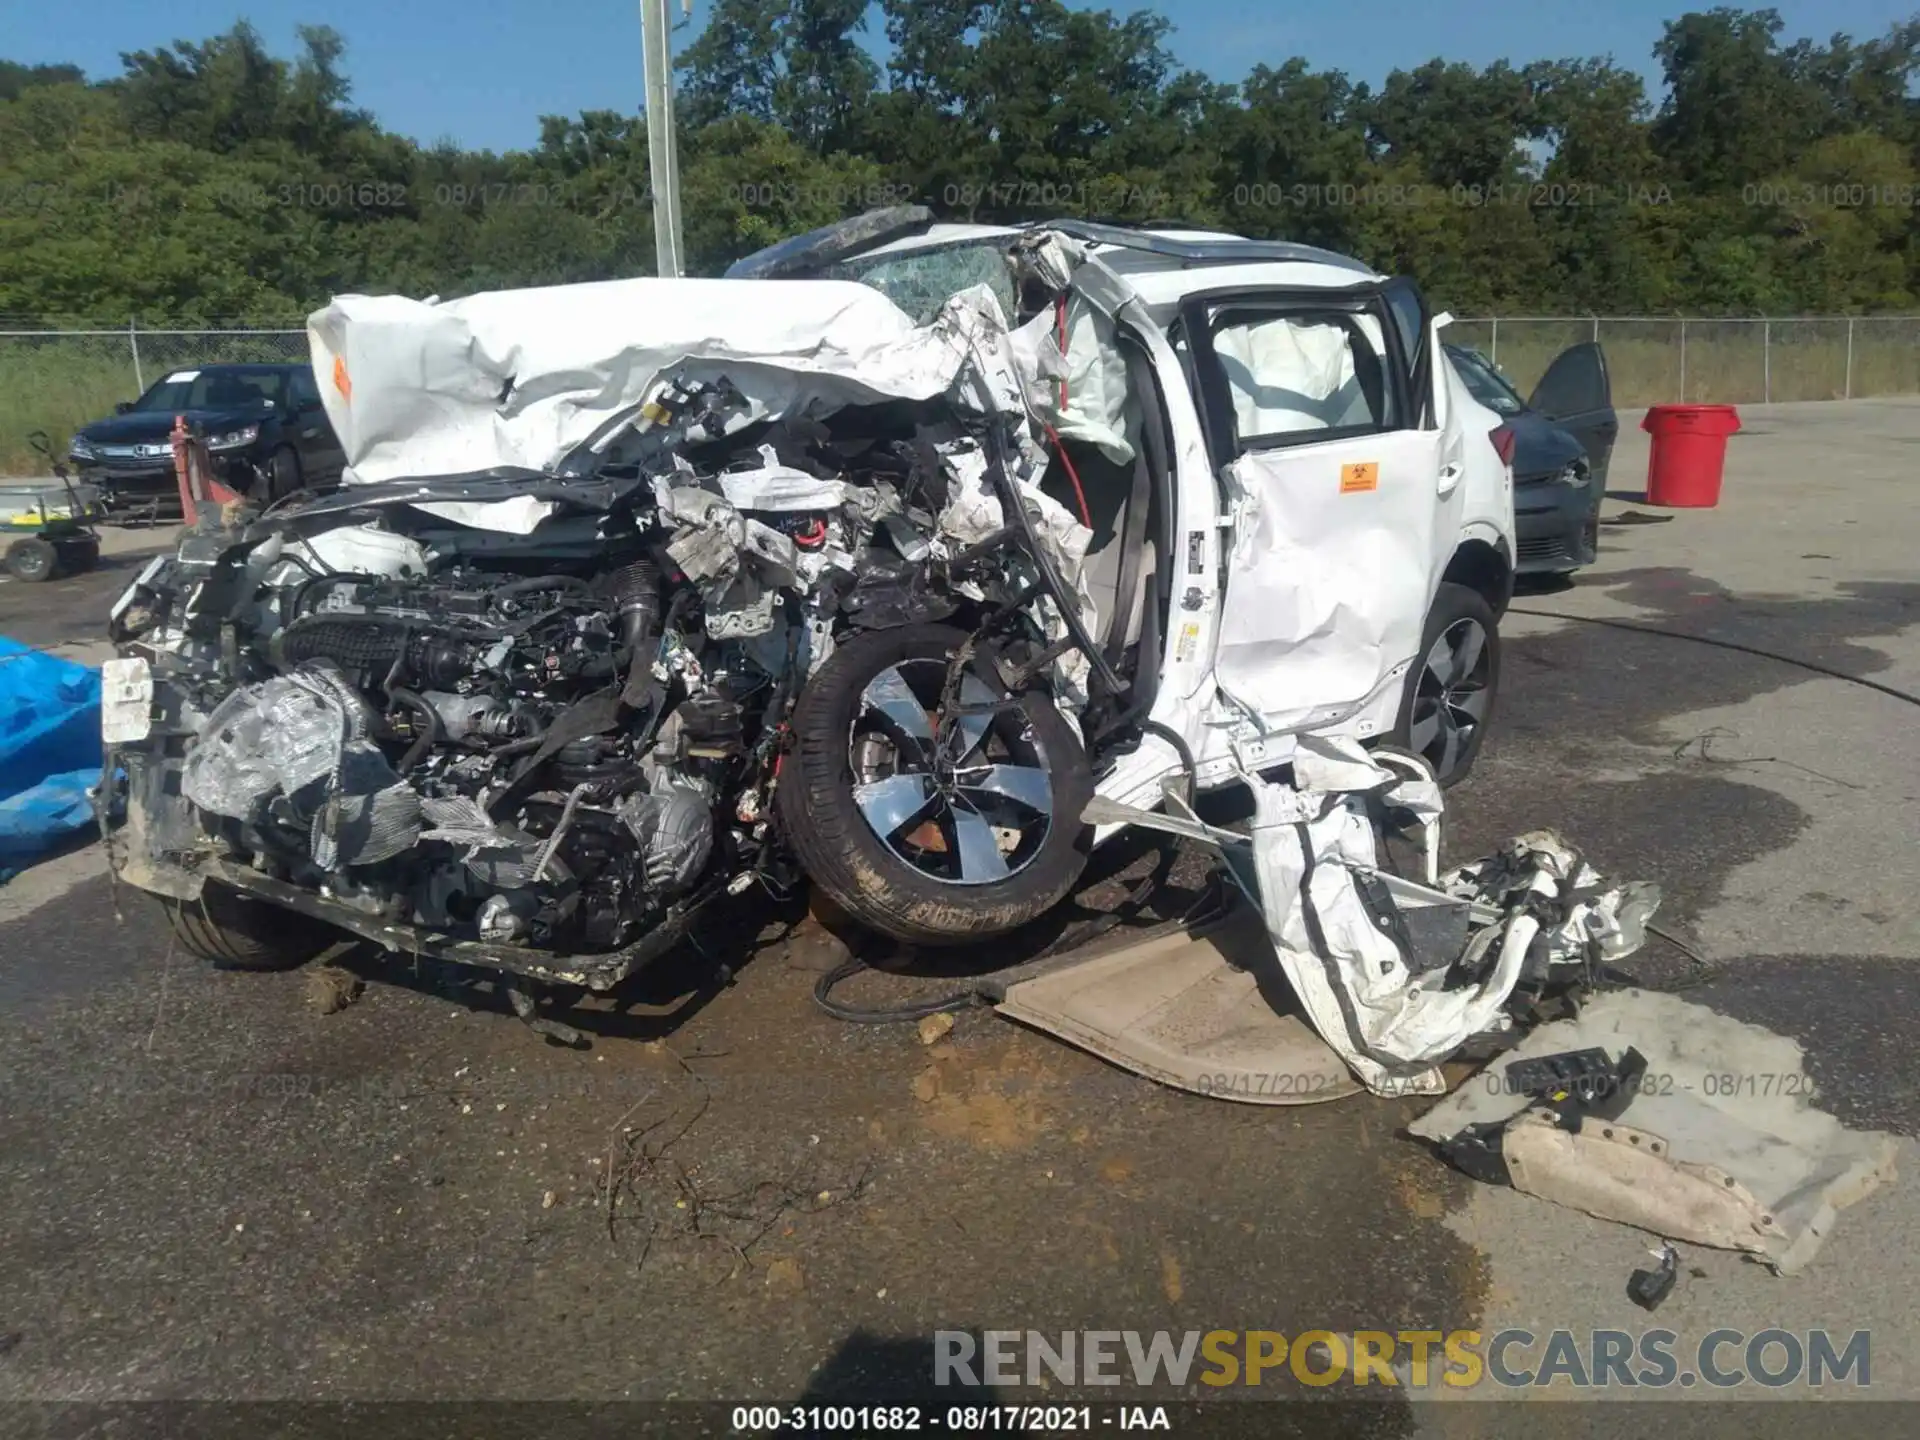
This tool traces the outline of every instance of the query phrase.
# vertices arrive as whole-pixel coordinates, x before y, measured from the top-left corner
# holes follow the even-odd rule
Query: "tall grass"
[[[0,474],[45,474],[45,461],[31,450],[26,438],[35,431],[45,431],[61,455],[72,432],[89,421],[111,413],[116,402],[135,398],[134,370],[124,351],[119,357],[93,352],[75,342],[64,345],[30,345],[0,338]]]
[[[45,475],[46,463],[27,443],[34,431],[45,431],[61,455],[73,431],[112,413],[116,403],[138,397],[141,377],[149,385],[172,370],[198,364],[306,360],[308,355],[304,334],[208,335],[141,335],[141,370],[138,379],[128,338],[115,334],[35,335],[0,335],[0,475]]]
[[[1785,319],[1768,322],[1688,320],[1683,348],[1678,320],[1600,320],[1597,330],[1610,367],[1615,405],[1624,408],[1674,402],[1751,404],[1761,402],[1920,394],[1920,317],[1862,317],[1852,323],[1851,374],[1846,319]],[[135,398],[137,387],[129,342],[119,335],[0,336],[0,475],[44,473],[45,465],[26,444],[29,433],[44,429],[62,453],[72,430],[111,413],[115,402]],[[1447,339],[1490,353],[1525,395],[1563,348],[1595,337],[1591,319],[1459,321],[1445,332]],[[225,361],[305,360],[307,351],[303,335],[142,335],[143,376],[148,383],[175,367]]]

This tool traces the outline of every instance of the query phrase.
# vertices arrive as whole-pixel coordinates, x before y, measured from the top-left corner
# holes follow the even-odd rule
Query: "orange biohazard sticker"
[[[337,391],[347,400],[351,400],[352,387],[347,367],[343,356],[336,355],[332,369],[332,381]]]
[[[1340,493],[1345,494],[1376,491],[1378,484],[1378,462],[1356,462],[1342,465],[1340,480]]]

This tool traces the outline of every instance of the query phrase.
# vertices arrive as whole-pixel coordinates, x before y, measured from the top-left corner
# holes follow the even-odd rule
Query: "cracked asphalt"
[[[624,1006],[569,1016],[594,1034],[586,1051],[544,1045],[480,985],[346,955],[365,992],[329,1014],[310,975],[222,975],[171,952],[157,911],[104,876],[96,849],[52,858],[0,890],[0,1388],[0,1400],[873,1400],[927,1395],[936,1330],[1645,1328],[1623,1291],[1648,1238],[1465,1180],[1397,1134],[1424,1102],[1357,1099],[1294,1109],[1244,1108],[1167,1091],[977,1010],[931,1047],[909,1026],[845,1026],[811,1006],[810,987],[845,951],[795,904],[737,908],[698,939],[736,974],[725,986],[690,952]],[[1662,941],[1634,960],[1640,978],[1797,1037],[1828,1107],[1848,1123],[1915,1136],[1920,1100],[1911,1060],[1920,910],[1910,885],[1920,783],[1911,707],[1856,685],[1753,655],[1537,613],[1621,620],[1770,650],[1920,692],[1920,584],[1907,470],[1920,404],[1882,401],[1753,409],[1733,444],[1723,507],[1604,529],[1601,562],[1569,588],[1535,587],[1509,617],[1498,727],[1473,778],[1451,798],[1447,852],[1461,860],[1527,828],[1558,827],[1610,875],[1661,882],[1664,922],[1706,965]],[[1920,1205],[1905,1181],[1848,1210],[1814,1266],[1791,1280],[1697,1249],[1658,1322],[1688,1337],[1719,1327],[1872,1329],[1874,1395],[1912,1398],[1920,1382],[1911,1296],[1920,1275]],[[36,644],[86,644],[136,558],[114,572],[0,591],[0,631]],[[1487,1407],[1391,1396],[1375,1406],[1312,1406],[1315,1424],[1375,1435],[1478,1432]],[[1646,442],[1626,416],[1606,517],[1635,512]],[[1153,863],[1144,849],[1112,856],[1085,901],[1097,913]],[[879,975],[848,986],[872,1003],[950,988],[952,979]],[[1583,1406],[1528,1407],[1533,1433],[1595,1423]],[[1193,866],[1180,866],[1162,911],[1193,900]],[[1682,1433],[1713,1407],[1680,1406],[1659,1424]],[[954,964],[1004,964],[1016,946]]]

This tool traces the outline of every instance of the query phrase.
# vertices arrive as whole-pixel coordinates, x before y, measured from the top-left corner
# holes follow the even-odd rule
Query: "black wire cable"
[[[1920,706],[1920,696],[1898,688],[1816,662],[1732,641],[1624,620],[1529,608],[1510,607],[1509,613],[1599,625],[1629,632],[1687,641],[1768,659],[1830,678],[1852,683],[1915,706]]]
[[[813,990],[813,998],[820,1008],[834,1018],[851,1023],[874,1024],[911,1023],[936,1014],[956,1012],[992,1004],[991,997],[977,989],[953,993],[939,1000],[899,1006],[870,1008],[853,1006],[831,999],[831,990],[857,974],[873,968],[864,960],[855,956],[819,978]]]

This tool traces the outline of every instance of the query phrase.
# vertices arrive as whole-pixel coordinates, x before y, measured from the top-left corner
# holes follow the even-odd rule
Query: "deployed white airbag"
[[[1020,408],[1024,385],[998,301],[984,285],[959,293],[927,325],[917,327],[886,295],[853,281],[642,279],[485,293],[440,305],[393,296],[341,296],[309,318],[310,349],[328,414],[346,454],[350,484],[463,475],[507,469],[545,471],[634,413],[670,371],[698,380],[725,376],[751,402],[735,426],[776,414],[824,414],[848,404],[927,399],[951,390],[959,403]],[[962,372],[970,359],[986,372],[987,396]]]

